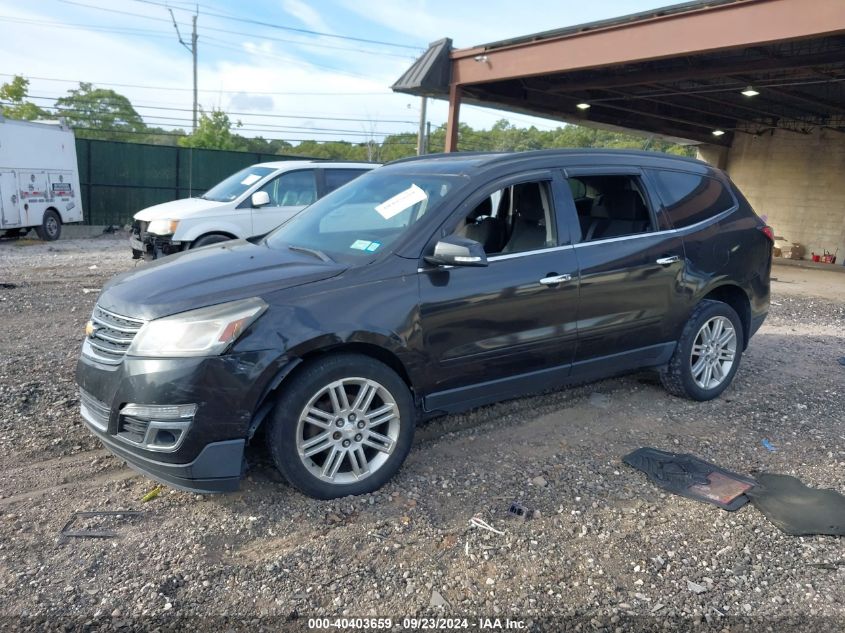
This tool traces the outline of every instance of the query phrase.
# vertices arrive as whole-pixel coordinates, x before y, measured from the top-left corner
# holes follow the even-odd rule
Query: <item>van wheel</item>
[[[409,452],[416,422],[411,394],[403,380],[390,368],[370,357],[354,354],[342,354],[318,359],[305,366],[293,376],[278,398],[267,437],[269,448],[275,465],[292,485],[309,496],[324,499],[369,493],[381,487],[397,472]]]
[[[56,211],[50,209],[44,212],[41,226],[36,227],[36,232],[39,238],[44,241],[54,241],[60,238],[62,228],[61,219]]]
[[[696,307],[685,326],[672,358],[660,374],[662,385],[673,395],[700,401],[706,401],[717,397],[730,385],[739,367],[744,343],[742,326],[737,313],[728,305],[720,301],[704,300]]]
[[[231,238],[227,236],[219,234],[211,234],[202,237],[198,239],[192,243],[191,248],[197,248],[230,240]]]

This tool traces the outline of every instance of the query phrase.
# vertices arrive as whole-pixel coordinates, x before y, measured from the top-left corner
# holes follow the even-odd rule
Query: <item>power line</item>
[[[338,135],[372,137],[376,136],[383,137],[405,134],[411,134],[411,132],[370,132],[341,128],[334,128],[302,126],[288,126],[254,122],[239,126],[233,126],[233,132],[241,131],[250,132],[306,132],[316,135]],[[101,118],[84,110],[78,110],[70,108],[48,107],[55,116],[67,116],[77,121],[91,124],[98,123]],[[184,117],[153,116],[144,117],[145,123],[149,125],[170,125],[175,127],[180,123],[190,124],[192,120]],[[0,101],[0,105],[16,105],[12,102]]]
[[[264,114],[253,112],[243,112],[232,111],[225,113],[230,116],[257,116],[271,118],[310,120],[346,121],[370,123],[392,123],[416,125],[416,121],[412,121],[395,119],[378,119],[346,117],[315,116],[311,115],[275,114]],[[192,112],[192,108],[183,108],[159,106],[136,104],[132,104],[134,108],[184,112]],[[30,95],[26,97],[31,99],[46,100],[57,100],[52,97]],[[110,99],[101,99],[108,102]]]
[[[391,92],[298,92],[276,91],[259,91],[200,89],[200,92],[219,94],[285,96],[385,96],[395,94]],[[193,88],[183,88],[175,87],[93,81],[84,82],[77,80],[32,76],[26,77],[31,80],[78,84],[83,83],[91,83],[92,85],[113,87],[155,90],[178,92],[191,92]],[[0,73],[0,76],[12,77],[17,75],[12,73]]]
[[[76,127],[75,131],[87,131],[104,133],[127,134],[149,136],[153,137],[156,136],[187,138],[190,136],[184,133],[160,131],[138,131],[108,128],[98,128]],[[365,145],[365,142],[354,142],[331,140],[315,141],[315,139],[283,139],[266,139],[269,140],[279,140],[289,142],[345,143],[351,145]],[[386,140],[381,145],[415,145],[417,141]]]
[[[39,26],[50,28],[59,28],[75,30],[81,28],[103,32],[111,32],[123,35],[134,35],[150,37],[170,37],[162,31],[150,29],[143,29],[128,27],[93,25],[74,23],[58,22],[20,18],[2,15],[0,21],[5,22],[15,23]]]
[[[398,58],[408,60],[413,60],[413,57],[406,55],[366,49],[341,46],[336,46],[313,42],[307,42],[256,34],[213,27],[203,26],[201,30],[227,33],[233,35],[241,35],[247,37],[254,37],[257,39],[285,43],[290,43],[301,46],[316,47],[327,50],[338,50],[355,52],[365,54]]]
[[[252,19],[226,15],[205,10],[204,14],[212,17],[270,28],[318,36],[379,45],[413,50],[418,51],[423,50],[425,47],[416,46],[378,40],[329,33],[294,27],[290,27]],[[169,8],[166,3],[157,2],[153,0],[134,0],[135,2]],[[185,11],[188,9],[177,9]],[[71,0],[61,0],[69,2]]]
[[[232,46],[228,41],[223,43],[212,44],[212,47],[227,50],[231,50],[243,54],[252,55],[280,60],[299,64],[303,63],[314,67],[332,71],[338,73],[360,78],[369,79],[368,75],[331,66],[311,61],[306,61],[292,57],[279,55],[260,51],[248,51],[236,46]],[[206,36],[203,40],[220,42],[222,41]]]
[[[0,15],[0,21],[32,25],[41,27],[74,30],[78,29],[93,30],[101,32],[112,32],[121,34],[164,38],[170,36],[163,31],[126,27],[76,23],[70,23],[22,18]],[[347,46],[342,46],[262,35],[258,36],[254,33],[250,33],[202,25],[201,32],[209,31],[255,38],[259,40],[284,43],[307,47],[314,47],[324,50],[337,50],[384,57],[390,57],[407,60],[414,60],[412,56],[407,55]]]

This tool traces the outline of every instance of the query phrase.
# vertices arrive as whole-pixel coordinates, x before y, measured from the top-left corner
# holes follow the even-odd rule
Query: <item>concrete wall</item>
[[[809,259],[811,252],[835,251],[838,247],[837,265],[845,261],[845,135],[833,130],[817,130],[807,135],[779,130],[772,133],[768,132],[758,136],[737,132],[732,146],[726,156],[713,146],[702,146],[698,156],[714,165],[721,163],[751,203],[758,215],[766,215],[777,236],[802,244],[806,250],[805,258]]]

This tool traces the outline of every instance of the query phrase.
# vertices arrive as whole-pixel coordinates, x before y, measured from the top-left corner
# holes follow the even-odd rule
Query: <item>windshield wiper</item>
[[[330,257],[323,252],[319,250],[297,245],[288,245],[288,249],[293,251],[306,253],[314,256],[322,260],[324,262],[331,263],[335,262]]]

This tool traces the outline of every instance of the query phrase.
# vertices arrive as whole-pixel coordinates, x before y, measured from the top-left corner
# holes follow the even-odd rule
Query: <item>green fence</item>
[[[133,215],[144,207],[181,198],[200,195],[222,179],[240,169],[259,162],[301,159],[305,157],[273,155],[261,153],[198,149],[85,139],[76,139],[76,146],[85,225],[121,225],[130,223]]]

